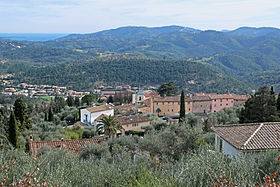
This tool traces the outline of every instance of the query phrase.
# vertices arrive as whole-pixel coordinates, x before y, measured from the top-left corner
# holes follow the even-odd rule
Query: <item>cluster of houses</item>
[[[80,117],[81,121],[78,124],[82,126],[95,126],[102,122],[101,119],[105,116],[116,116],[117,121],[121,124],[123,129],[122,133],[129,131],[134,131],[143,132],[145,127],[149,126],[151,122],[149,117],[145,114],[153,113],[159,116],[175,116],[179,114],[180,106],[180,96],[160,97],[155,91],[138,91],[132,95],[132,103],[118,106],[112,106],[108,104],[100,106],[95,106],[88,108],[80,109]],[[215,144],[216,150],[222,152],[230,157],[236,156],[238,154],[244,152],[254,152],[263,151],[269,149],[280,149],[279,133],[280,131],[280,123],[274,122],[268,122],[266,123],[238,124],[223,126],[215,126],[211,128],[215,134]],[[187,95],[185,101],[186,113],[193,113],[203,115],[210,112],[217,112],[223,109],[244,103],[250,97],[246,95],[223,94],[202,94]],[[49,146],[66,149],[73,152],[77,152],[88,143],[99,143],[106,140],[105,137],[98,138],[77,140],[66,140],[46,142],[38,142],[30,141],[30,151],[33,156],[36,156],[41,146]]]
[[[21,84],[15,85],[9,84],[5,86],[4,90],[2,91],[2,95],[5,96],[9,96],[16,95],[34,97],[53,97],[58,95],[61,96],[71,96],[80,98],[84,96],[85,95],[90,94],[90,92],[80,92],[72,90],[69,90],[65,87],[56,86],[52,85],[36,85],[24,83],[19,83]]]
[[[115,114],[118,118],[117,119],[123,127],[124,131],[130,131],[128,130],[139,131],[144,131],[143,127],[150,125],[150,121],[147,115],[151,113],[155,114],[166,119],[170,118],[175,119],[179,117],[180,105],[180,96],[169,96],[163,97],[159,96],[157,92],[148,90],[149,91],[136,91],[132,96],[132,103],[115,106],[107,105],[98,106],[94,106],[89,108],[85,108],[80,110],[80,123],[90,126],[95,126],[99,124],[101,120],[104,115],[109,116],[109,115],[114,116]],[[211,112],[217,112],[225,108],[233,107],[233,106],[244,103],[250,97],[246,95],[222,94],[203,94],[188,95],[185,99],[185,109],[186,113],[193,113],[199,115],[205,115]]]

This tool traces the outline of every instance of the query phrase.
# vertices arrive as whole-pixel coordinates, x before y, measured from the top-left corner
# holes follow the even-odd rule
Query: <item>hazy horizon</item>
[[[156,27],[172,25],[177,25],[194,28],[202,30],[232,30],[243,26],[256,27],[273,27],[280,28],[280,5],[278,0],[269,0],[265,1],[261,0],[140,0],[64,0],[28,0],[24,1],[20,0],[2,0],[0,3],[0,20],[3,26],[0,31],[2,33],[94,33],[100,31],[126,26],[139,26]]]
[[[261,26],[260,27],[248,26],[246,25],[231,29],[222,29],[218,30],[212,29],[200,29],[187,26],[177,25],[172,25],[154,26],[144,26],[126,25],[128,26],[123,26],[112,28],[101,30],[100,30],[93,32],[87,32],[83,33],[79,32],[65,32],[61,33],[43,32],[39,33],[35,32],[28,32],[10,33],[4,33],[0,32],[1,35],[5,34],[9,35],[10,34],[35,34],[33,35],[40,34],[44,34],[57,35],[61,35],[78,34],[88,34],[95,33],[103,31],[117,29],[127,27],[138,27],[155,28],[166,27],[173,26],[177,26],[182,27],[195,29],[203,31],[211,30],[220,31],[218,32],[232,31],[237,29],[246,27],[253,28],[273,28],[280,29],[280,27]]]

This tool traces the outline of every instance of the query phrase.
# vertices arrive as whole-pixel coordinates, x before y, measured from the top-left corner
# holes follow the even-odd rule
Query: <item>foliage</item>
[[[245,105],[240,114],[240,122],[242,123],[255,122],[280,121],[280,119],[277,114],[277,109],[275,101],[275,95],[271,94],[271,90],[268,87],[264,86],[265,87],[260,87],[258,91],[255,94],[255,95],[250,98],[246,101]]]
[[[101,123],[97,125],[97,129],[100,134],[103,133],[107,136],[112,137],[110,136],[114,136],[116,135],[118,131],[122,131],[123,129],[120,123],[117,121],[115,116],[108,115],[110,116],[106,116],[102,117],[101,122]]]
[[[178,88],[175,86],[173,81],[167,83],[163,83],[158,89],[159,90],[157,90],[160,95],[161,96],[163,97],[168,96],[177,95]]]
[[[84,132],[83,128],[79,127],[71,127],[73,128],[66,127],[65,130],[65,135],[66,139],[81,139],[83,135],[83,130]]]
[[[16,148],[20,148],[20,146],[18,138],[18,132],[19,134],[18,129],[19,129],[18,126],[19,122],[16,119],[14,112],[12,111],[10,115],[9,126],[8,131],[9,137],[8,137],[11,144]]]
[[[75,102],[73,97],[72,96],[68,96],[66,102],[69,107],[70,107],[74,106]]]
[[[209,131],[210,127],[214,126],[215,125],[223,125],[234,124],[238,124],[239,122],[239,116],[242,109],[242,106],[236,106],[234,107],[228,108],[224,108],[224,109],[214,113],[211,113],[207,114],[207,117],[205,121],[204,122],[204,127],[205,131]]]
[[[48,113],[48,121],[50,122],[54,121],[54,116],[52,110],[52,109],[50,106]]]
[[[18,98],[15,102],[14,105],[13,110],[14,108],[14,113],[17,121],[18,120],[20,123],[19,128],[21,131],[25,129],[30,129],[31,127],[31,123],[27,109],[27,108],[26,104],[22,98]]]
[[[83,98],[82,96],[81,102],[82,100],[82,104],[86,104],[88,106],[92,105],[93,102],[97,101],[97,97],[95,95],[89,94],[87,96],[86,94]]]
[[[185,112],[186,114],[185,109],[185,97],[183,89],[181,93],[180,104],[180,111],[179,122],[181,122],[185,120]]]
[[[107,100],[107,103],[113,103],[114,101],[113,97],[111,96],[109,96]]]

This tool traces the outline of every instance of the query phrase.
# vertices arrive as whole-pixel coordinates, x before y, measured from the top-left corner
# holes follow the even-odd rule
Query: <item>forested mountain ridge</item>
[[[116,84],[157,85],[163,82],[175,80],[177,85],[181,86],[192,92],[202,91],[223,92],[248,92],[253,88],[265,84],[273,84],[279,91],[279,77],[277,73],[280,68],[280,30],[275,28],[242,28],[232,31],[222,32],[209,30],[205,31],[177,26],[169,26],[156,28],[138,27],[124,27],[91,34],[75,34],[54,40],[37,42],[33,41],[24,41],[0,40],[0,73],[15,73],[17,81],[28,81],[34,83],[54,84],[70,86],[77,89],[86,89],[93,86],[94,82],[101,81],[110,84]]]
[[[275,28],[250,28],[246,27],[227,32],[222,32],[210,30],[203,31],[194,29],[177,26],[171,26],[167,27],[158,27],[154,28],[140,27],[123,27],[116,29],[108,30],[90,34],[79,34],[69,35],[65,37],[54,40],[41,43],[43,45],[55,47],[70,48],[85,50],[94,49],[98,52],[102,53],[106,52],[117,53],[136,53],[154,58],[162,58],[179,59],[200,56],[207,56],[219,53],[231,52],[247,50],[257,50],[266,45],[266,48],[273,48],[280,42],[280,30]],[[277,48],[279,51],[279,46]]]
[[[116,56],[114,57],[106,57],[70,63],[62,63],[46,65],[36,63],[34,64],[22,63],[14,62],[13,65],[1,64],[0,63],[0,68],[5,69],[5,65],[6,65],[6,73],[14,73],[15,75],[14,79],[18,82],[27,82],[35,84],[51,84],[71,87],[71,88],[79,90],[87,90],[93,88],[96,82],[103,82],[112,85],[128,84],[140,86],[156,85],[173,80],[175,81],[177,85],[188,90],[190,93],[203,91],[224,93],[229,92],[240,93],[244,93],[248,92],[248,85],[231,77],[224,74],[220,71],[205,64],[193,61],[163,60],[123,56]]]

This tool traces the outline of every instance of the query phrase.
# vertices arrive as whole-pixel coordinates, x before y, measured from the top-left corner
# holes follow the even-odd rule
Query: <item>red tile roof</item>
[[[232,99],[235,97],[231,94],[212,94],[210,95],[211,99]]]
[[[212,130],[231,145],[240,150],[258,150],[273,149],[280,148],[280,122],[267,122],[265,123],[244,124],[240,125],[220,126],[216,126],[212,127]]]
[[[193,97],[192,95],[190,99],[194,102],[197,101],[211,101],[211,100],[210,96],[206,95],[193,95]]]
[[[103,105],[101,106],[96,106],[89,108],[84,108],[87,110],[91,113],[103,111],[110,110],[114,108],[109,105]]]
[[[76,140],[69,140],[51,141],[46,141],[36,142],[31,140],[29,146],[29,150],[30,154],[34,157],[38,156],[38,151],[41,147],[46,146],[58,148],[67,150],[68,151],[73,153],[77,153],[89,143],[99,143],[104,141],[108,138],[105,137],[101,137],[103,138],[82,139]]]

